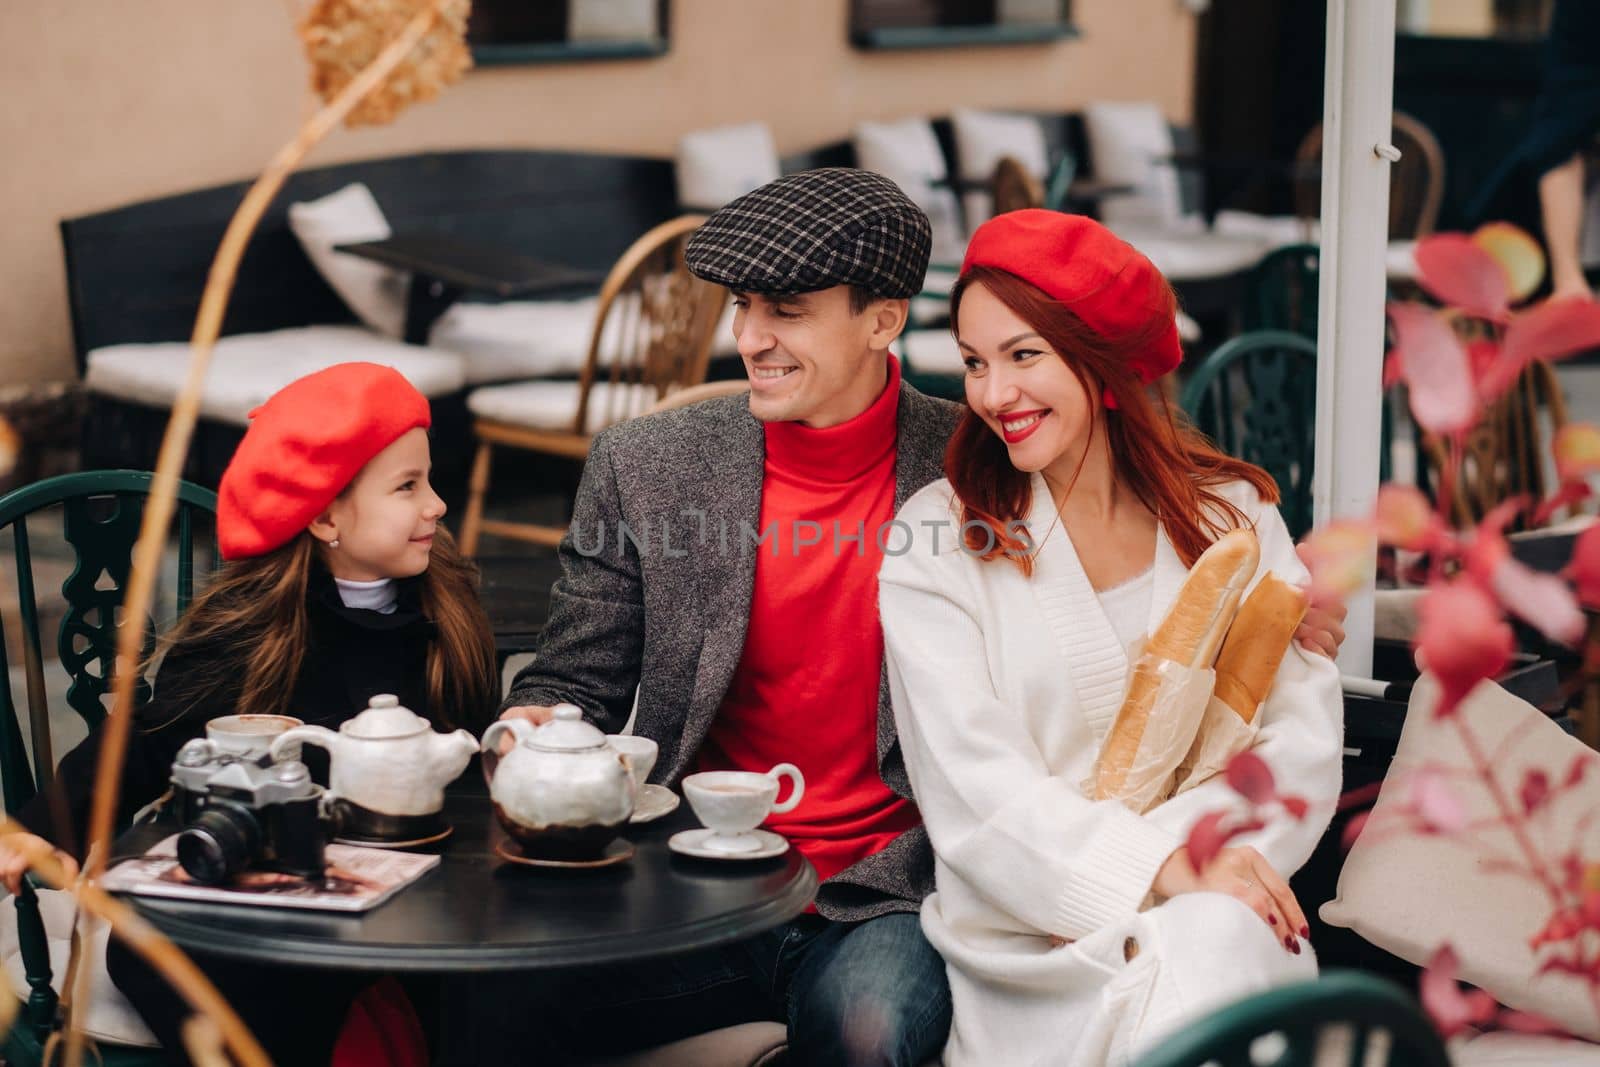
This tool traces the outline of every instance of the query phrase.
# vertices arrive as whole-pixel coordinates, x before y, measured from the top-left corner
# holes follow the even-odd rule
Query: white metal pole
[[[1326,42],[1315,468],[1313,483],[1314,521],[1370,515],[1378,488],[1382,352],[1390,163],[1397,156],[1391,143],[1395,25],[1395,0],[1329,0]],[[1373,595],[1370,586],[1351,599],[1339,664],[1343,675],[1370,676],[1372,668]]]

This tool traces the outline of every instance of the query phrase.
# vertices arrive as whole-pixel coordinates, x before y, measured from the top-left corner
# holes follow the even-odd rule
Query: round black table
[[[818,884],[813,867],[794,850],[774,859],[750,862],[700,860],[671,853],[666,842],[673,832],[699,825],[686,804],[657,822],[629,827],[623,836],[637,846],[637,855],[620,865],[592,870],[535,869],[506,863],[494,855],[494,846],[504,839],[483,789],[459,785],[447,797],[445,813],[455,832],[438,846],[442,863],[377,908],[357,915],[203,903],[134,896],[126,897],[148,919],[182,948],[257,962],[392,972],[461,973],[541,969],[605,963],[692,951],[748,937],[795,917],[811,902]],[[175,830],[170,823],[134,827],[116,843],[118,855],[137,854]]]

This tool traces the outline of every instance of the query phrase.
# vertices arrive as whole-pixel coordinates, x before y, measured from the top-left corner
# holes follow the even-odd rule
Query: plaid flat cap
[[[909,298],[921,291],[930,256],[931,228],[928,216],[889,179],[873,172],[849,168],[820,168],[785,176],[735,199],[714,213],[693,235],[685,250],[685,262],[694,275],[737,291],[768,294],[811,292],[839,285],[859,285],[876,296],[895,299]]]

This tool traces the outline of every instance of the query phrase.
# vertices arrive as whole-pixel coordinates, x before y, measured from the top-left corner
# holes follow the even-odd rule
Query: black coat
[[[426,682],[426,656],[435,628],[421,613],[418,580],[401,580],[396,610],[391,614],[345,607],[329,574],[314,566],[308,588],[308,609],[311,637],[293,693],[283,712],[330,729],[365,709],[371,695],[394,693],[403,705],[431,719]],[[239,649],[203,645],[171,648],[158,669],[152,700],[138,712],[123,770],[118,825],[125,825],[136,812],[166,791],[175,754],[188,740],[203,736],[207,720],[236,712],[242,674],[208,693],[200,692],[199,672],[222,656],[240,658]],[[93,780],[99,755],[101,732],[99,728],[63,758],[51,784],[15,815],[25,827],[80,858],[90,810]],[[306,745],[303,754],[317,780],[326,783],[326,755],[319,749]]]

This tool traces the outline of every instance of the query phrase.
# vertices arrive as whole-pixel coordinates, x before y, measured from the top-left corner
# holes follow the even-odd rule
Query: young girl
[[[440,728],[480,730],[492,716],[499,696],[490,627],[475,594],[475,573],[440,523],[446,506],[430,486],[427,399],[390,367],[350,362],[302,377],[260,406],[220,483],[216,530],[224,564],[167,638],[151,701],[138,711],[118,798],[123,822],[166,791],[174,756],[213,717],[238,713],[287,714],[332,728],[366,708],[371,696],[387,692]],[[198,961],[279,1064],[327,1064],[352,1000],[371,978],[268,968],[200,957]],[[51,785],[15,817],[72,858],[81,854],[99,748],[97,731],[63,759]],[[189,1010],[155,973],[113,939],[107,955],[108,972],[168,1050],[181,1055],[178,1027]],[[0,876],[14,892],[24,864],[8,838],[0,838]],[[324,756],[308,746],[304,757],[326,785]]]
[[[935,851],[937,890],[922,907],[923,928],[947,962],[955,1010],[946,1064],[1120,1064],[1187,1018],[1269,985],[1315,974],[1303,916],[1286,880],[1307,859],[1332,814],[1340,782],[1341,698],[1334,663],[1297,646],[1285,656],[1262,712],[1255,749],[1310,805],[1303,821],[1280,820],[1236,841],[1202,872],[1193,871],[1182,844],[1199,817],[1238,802],[1218,778],[1138,815],[1116,801],[1091,802],[1081,789],[1127,688],[1130,645],[1160,622],[1198,554],[1230,527],[1252,526],[1260,541],[1261,567],[1293,583],[1305,579],[1264,471],[1223,455],[1175,420],[1144,386],[1178,365],[1172,291],[1146,258],[1090,219],[1034,209],[999,215],[976,232],[951,302],[970,406],[946,453],[947,477],[911,497],[897,518],[918,535],[903,555],[886,557],[879,584],[889,681],[906,765]],[[919,533],[942,524],[940,540]]]

